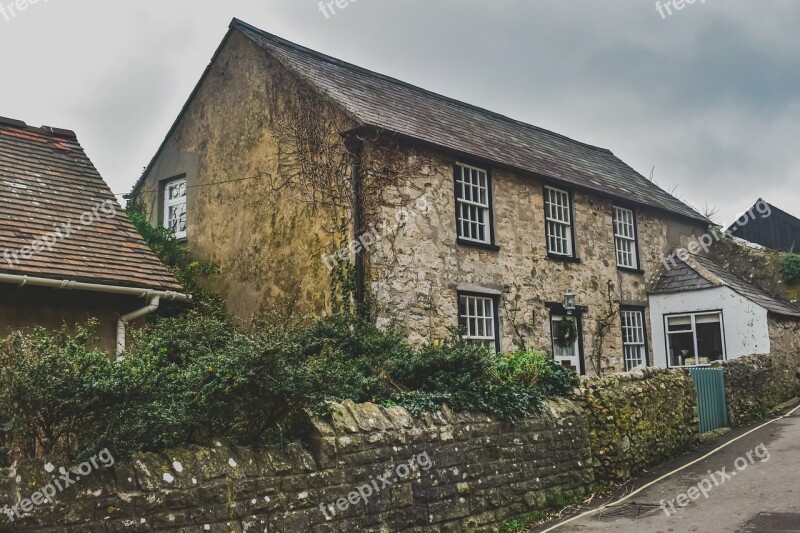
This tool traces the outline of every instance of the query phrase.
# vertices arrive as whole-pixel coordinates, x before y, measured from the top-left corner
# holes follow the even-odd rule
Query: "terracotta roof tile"
[[[32,128],[18,121],[0,118],[0,272],[114,285],[140,287],[160,290],[181,291],[181,287],[172,274],[149,249],[133,226],[72,132],[50,128]],[[51,236],[56,240],[50,249],[46,247],[27,258],[22,257],[21,250],[46,236]],[[74,232],[61,240],[53,234],[63,225],[70,225]]]

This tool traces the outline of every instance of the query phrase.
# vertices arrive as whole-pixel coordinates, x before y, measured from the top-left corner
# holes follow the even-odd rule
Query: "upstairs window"
[[[457,233],[459,240],[469,243],[492,245],[490,177],[487,171],[476,167],[458,163],[455,167],[455,185]]]
[[[639,366],[647,364],[647,354],[644,315],[641,310],[623,310],[621,312],[622,334],[625,370],[627,372]]]
[[[486,345],[493,351],[499,351],[499,336],[497,330],[497,297],[468,294],[459,294],[459,326],[465,339]]]
[[[164,227],[173,232],[176,238],[182,239],[187,237],[187,217],[186,210],[187,204],[186,200],[187,188],[186,178],[179,178],[166,183],[164,189]]]
[[[567,191],[545,186],[545,208],[547,245],[548,253],[561,256],[574,257],[574,247],[570,196]]]
[[[635,269],[639,268],[638,260],[636,226],[633,210],[617,207],[613,207],[613,222],[617,261],[617,265],[622,268]]]

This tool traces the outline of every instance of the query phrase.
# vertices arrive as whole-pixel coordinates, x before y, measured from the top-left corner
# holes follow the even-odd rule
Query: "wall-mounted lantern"
[[[575,294],[569,291],[564,294],[564,299],[563,306],[568,315],[575,311],[576,307],[576,300]]]

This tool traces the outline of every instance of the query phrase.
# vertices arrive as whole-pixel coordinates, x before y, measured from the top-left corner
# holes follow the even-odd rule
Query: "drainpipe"
[[[151,298],[149,305],[120,317],[117,323],[117,355],[121,354],[125,351],[126,345],[126,325],[130,322],[140,318],[157,310],[160,303],[160,296],[156,295]]]
[[[363,181],[361,159],[363,141],[351,132],[345,138],[345,145],[351,156],[351,175],[352,197],[353,223],[354,239],[358,239],[364,232],[363,195]],[[365,292],[365,281],[366,275],[365,252],[355,254],[355,294],[357,315],[363,318],[367,315]]]
[[[127,323],[144,316],[158,309],[161,299],[185,302],[191,299],[191,295],[169,291],[161,291],[143,288],[126,287],[44,278],[33,277],[25,275],[14,275],[0,273],[0,283],[11,283],[22,287],[27,285],[45,287],[60,290],[74,290],[134,296],[149,299],[151,303],[143,308],[120,317],[117,326],[117,346],[118,352],[124,351],[125,345],[125,332]]]

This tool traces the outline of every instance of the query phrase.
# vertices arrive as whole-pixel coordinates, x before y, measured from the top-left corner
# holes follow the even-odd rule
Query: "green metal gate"
[[[696,389],[699,415],[700,434],[705,433],[721,428],[728,427],[728,418],[725,388],[724,373],[723,369],[701,368],[689,370]]]

